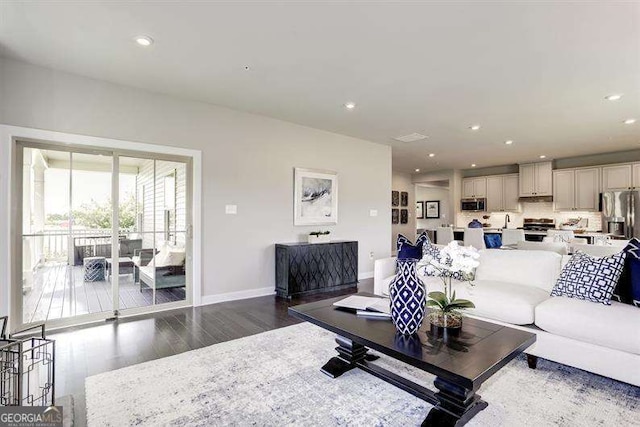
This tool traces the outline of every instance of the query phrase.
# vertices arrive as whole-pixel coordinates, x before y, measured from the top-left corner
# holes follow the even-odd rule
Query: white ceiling
[[[394,169],[409,172],[468,167],[472,162],[480,167],[536,160],[541,153],[551,158],[640,148],[640,3],[606,1],[582,2],[367,2],[134,2],[20,2],[0,1],[0,54],[96,78],[244,110],[393,146]],[[415,132],[429,135],[429,139],[410,143],[396,142],[391,138]],[[150,48],[142,48],[133,43],[134,36],[148,34],[156,41]],[[623,98],[616,102],[604,101],[604,95],[623,92]],[[623,120],[634,116],[639,120],[635,125],[622,125]],[[342,107],[347,100],[358,104],[352,112]],[[479,132],[470,131],[467,126],[477,123],[483,126]],[[502,144],[507,138],[516,141],[510,147]]]

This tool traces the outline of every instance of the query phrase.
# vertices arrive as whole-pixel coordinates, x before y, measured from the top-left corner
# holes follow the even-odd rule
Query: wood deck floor
[[[109,312],[113,310],[111,283],[107,281],[83,282],[83,267],[57,263],[51,263],[38,269],[35,274],[33,288],[25,293],[23,297],[23,319],[24,323],[38,322],[94,313]],[[152,305],[152,289],[145,287],[141,290],[139,285],[134,283],[132,274],[120,275],[120,284],[119,297],[120,310],[131,308],[148,306]],[[159,290],[156,293],[156,304],[185,300],[185,288],[180,288]]]

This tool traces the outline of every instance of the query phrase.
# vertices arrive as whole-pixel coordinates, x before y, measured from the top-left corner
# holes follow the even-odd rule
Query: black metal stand
[[[5,316],[0,318],[2,322],[0,337],[0,406],[47,406],[55,404],[55,341],[46,338],[44,323],[27,328],[6,337],[6,325],[9,319]],[[24,338],[19,337],[32,332],[35,328],[40,330],[39,336]]]
[[[322,372],[333,378],[337,378],[352,369],[359,368],[425,401],[434,406],[421,426],[461,426],[465,424],[479,412],[488,406],[474,390],[470,390],[438,377],[434,380],[434,386],[439,392],[435,392],[398,375],[368,362],[378,359],[378,356],[368,354],[368,349],[364,346],[344,337],[336,336],[338,357],[334,357],[321,368]]]

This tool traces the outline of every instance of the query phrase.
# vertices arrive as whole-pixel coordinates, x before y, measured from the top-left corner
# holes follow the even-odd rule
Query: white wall
[[[415,240],[416,234],[415,209],[415,187],[412,182],[412,175],[393,171],[392,179],[392,190],[402,192],[408,192],[408,206],[406,207],[401,206],[395,207],[391,207],[391,194],[388,195],[388,207],[396,209],[408,209],[408,224],[393,224],[391,231],[391,241],[392,251],[396,251],[396,241],[398,234],[402,234],[411,240]],[[390,215],[390,209],[387,210]]]
[[[371,251],[375,258],[389,256],[391,225],[389,205],[391,186],[391,147],[272,119],[202,103],[179,99],[43,68],[0,58],[0,123],[19,126],[202,150],[203,295],[213,295],[274,287],[274,243],[301,240],[313,227],[293,227],[293,168],[300,167],[333,170],[339,173],[339,224],[328,228],[335,239],[359,240],[359,272],[364,275],[373,271],[373,261],[368,258]],[[225,204],[238,204],[238,215],[224,215]],[[378,217],[369,217],[369,209],[378,209]],[[0,171],[0,181],[6,179],[8,171]],[[6,270],[8,266],[3,258],[0,267]]]
[[[425,187],[425,186],[416,185],[416,201],[440,201],[440,218],[436,219],[416,219],[416,229],[434,229],[443,224],[450,224],[454,222],[455,218],[451,215],[450,206],[450,192],[448,188]]]

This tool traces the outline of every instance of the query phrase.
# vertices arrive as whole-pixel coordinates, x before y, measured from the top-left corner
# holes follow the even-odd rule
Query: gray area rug
[[[430,405],[360,370],[352,370],[334,381],[318,370],[335,353],[334,335],[308,323],[304,323],[89,377],[86,381],[87,418],[90,426],[169,426],[252,425],[267,426],[300,425],[397,426],[420,426],[430,409]],[[529,369],[523,356],[510,363],[482,386],[479,393],[490,406],[472,419],[468,426],[640,426],[640,388],[628,385],[541,359],[536,370]],[[434,377],[383,356],[376,363],[430,387]]]

